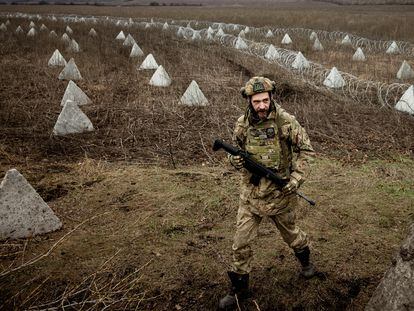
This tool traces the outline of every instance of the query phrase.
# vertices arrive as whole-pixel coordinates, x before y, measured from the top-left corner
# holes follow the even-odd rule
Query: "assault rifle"
[[[243,165],[247,170],[253,174],[251,181],[254,185],[258,185],[261,177],[264,177],[270,180],[280,187],[283,188],[287,183],[287,181],[283,179],[274,172],[254,160],[249,153],[238,148],[232,145],[217,139],[214,142],[212,149],[216,151],[220,149],[224,149],[228,153],[234,156],[240,156],[245,160]],[[313,206],[317,203],[311,199],[310,199],[300,192],[295,193],[306,201]]]

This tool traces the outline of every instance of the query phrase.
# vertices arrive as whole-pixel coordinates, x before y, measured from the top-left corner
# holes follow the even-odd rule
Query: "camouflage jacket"
[[[251,153],[253,158],[265,166],[275,171],[285,179],[295,178],[301,185],[305,180],[309,173],[309,168],[310,162],[314,154],[309,138],[305,130],[296,119],[273,101],[271,107],[273,107],[266,120],[256,122],[252,122],[249,114],[249,110],[237,120],[233,135],[233,143],[242,149]],[[251,173],[244,169],[242,171],[242,197],[248,197],[263,198],[272,194],[272,196],[280,196],[279,188],[269,180],[265,178],[261,178],[259,185],[255,187],[250,183]]]

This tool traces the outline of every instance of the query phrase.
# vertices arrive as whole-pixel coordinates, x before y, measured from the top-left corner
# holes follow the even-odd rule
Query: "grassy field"
[[[111,308],[138,308],[148,310],[171,310],[178,306],[188,310],[212,310],[227,286],[225,272],[228,268],[238,193],[238,175],[227,167],[185,167],[173,169],[90,160],[86,160],[73,165],[57,163],[21,169],[34,183],[41,194],[64,223],[64,230],[28,240],[14,241],[2,245],[2,265],[4,274],[10,264],[15,267],[46,252],[53,245],[59,241],[49,256],[2,278],[0,293],[6,306],[14,306],[17,310],[56,301],[50,305],[84,303],[85,308],[99,309],[114,304]],[[311,208],[303,203],[298,207],[299,225],[311,235],[314,261],[325,277],[306,282],[298,278],[298,264],[270,222],[263,221],[255,248],[255,260],[252,274],[253,298],[242,306],[246,310],[255,310],[253,300],[264,310],[343,310],[362,310],[365,304],[389,263],[410,222],[414,221],[413,206],[414,162],[406,157],[389,161],[370,161],[358,167],[351,166],[334,159],[321,158],[314,164],[312,178],[303,191],[319,203]]]
[[[0,11],[8,12],[51,13],[71,14],[100,15],[118,16],[139,18],[144,17],[202,20],[243,24],[254,26],[263,26],[270,25],[284,27],[301,27],[319,29],[331,31],[344,31],[374,39],[414,41],[414,36],[411,30],[414,26],[414,11],[411,6],[353,6],[295,5],[280,4],[276,6],[262,6],[258,5],[249,7],[217,7],[213,6],[203,7],[116,7],[78,6],[22,6],[4,5],[0,6]]]
[[[113,40],[121,28],[110,25],[93,25],[99,35],[95,40],[86,35],[92,25],[70,24],[82,51],[78,54],[66,51],[66,46],[60,40],[52,41],[44,33],[32,39],[0,31],[0,177],[13,166],[25,176],[63,222],[63,230],[30,239],[3,241],[0,245],[0,309],[61,309],[65,306],[75,309],[212,310],[227,288],[226,271],[229,267],[234,224],[238,201],[238,175],[227,163],[223,153],[214,154],[210,147],[214,137],[229,139],[235,119],[243,113],[246,104],[239,95],[239,89],[251,75],[264,74],[277,81],[276,100],[306,127],[317,154],[311,177],[302,191],[316,200],[318,206],[310,208],[302,202],[298,208],[298,223],[311,236],[314,261],[323,274],[307,283],[298,276],[299,268],[292,254],[269,221],[263,221],[256,244],[252,286],[255,295],[241,306],[242,310],[362,310],[389,264],[410,223],[414,221],[414,203],[413,117],[390,109],[353,101],[322,89],[312,87],[281,68],[219,45],[181,41],[171,34],[152,29],[130,29],[131,33],[145,53],[153,53],[158,63],[163,65],[174,81],[170,88],[161,89],[147,85],[152,73],[135,70],[143,59],[129,60],[129,50]],[[142,17],[161,17],[227,21],[255,25],[299,26],[348,31],[373,38],[411,40],[412,12],[398,7],[390,9],[310,7],[303,10],[294,7],[268,10],[237,8],[175,8],[170,10],[149,8],[113,8],[65,6],[0,6],[0,10],[11,11],[74,13]],[[93,101],[82,108],[97,129],[89,134],[55,137],[50,133],[61,109],[60,102],[67,83],[56,79],[61,68],[47,68],[47,61],[57,47],[67,59],[73,56],[85,80],[77,83]],[[210,103],[208,107],[192,108],[180,106],[178,101],[192,79],[197,81]],[[390,79],[385,71],[368,68],[362,72],[375,80]],[[42,21],[62,36],[66,23]],[[27,30],[29,20],[12,19],[10,29],[14,30],[19,23]],[[393,23],[400,17],[407,23]]]

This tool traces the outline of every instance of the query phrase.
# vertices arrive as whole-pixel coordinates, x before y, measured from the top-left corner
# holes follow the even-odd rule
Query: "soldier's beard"
[[[252,105],[249,106],[251,122],[256,123],[262,120],[262,121],[266,119],[267,118],[269,114],[271,109],[270,108],[266,110],[264,110],[262,109],[257,111],[255,110],[254,109]]]
[[[269,113],[269,110],[271,109],[263,110],[265,109],[260,109],[262,110],[259,110],[256,112],[258,116],[261,120],[265,120],[267,117]]]

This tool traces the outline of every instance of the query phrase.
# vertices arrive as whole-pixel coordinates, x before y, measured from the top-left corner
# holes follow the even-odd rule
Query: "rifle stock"
[[[285,186],[288,183],[280,177],[276,173],[257,162],[251,157],[249,153],[238,148],[230,144],[223,142],[222,140],[216,139],[213,144],[212,151],[217,151],[220,149],[224,149],[228,153],[234,156],[241,156],[244,160],[244,166],[247,170],[253,174],[253,180],[257,181],[257,186],[259,179],[256,177],[264,177],[269,179],[277,185],[281,187]],[[302,198],[306,201],[313,206],[316,204],[315,201],[307,197],[300,192],[296,192],[298,196]]]

